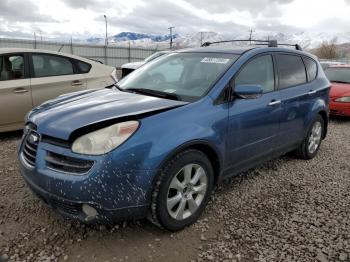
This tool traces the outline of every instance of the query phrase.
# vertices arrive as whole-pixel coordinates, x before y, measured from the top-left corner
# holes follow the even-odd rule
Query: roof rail
[[[250,44],[257,45],[266,45],[269,47],[278,47],[279,45],[286,46],[291,46],[295,47],[296,50],[302,51],[302,47],[298,44],[281,44],[276,41],[278,40],[250,40],[244,39],[246,40],[227,40],[211,42],[206,42],[202,44],[202,47],[206,47],[211,45],[214,44],[224,43],[243,42],[249,42]]]

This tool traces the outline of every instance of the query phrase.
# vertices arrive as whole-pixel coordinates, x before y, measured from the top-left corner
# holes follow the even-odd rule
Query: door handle
[[[281,104],[281,100],[273,100],[267,105],[273,107]]]
[[[308,95],[312,95],[317,93],[317,91],[315,90],[310,90],[308,93]]]
[[[84,85],[82,84],[84,83],[79,80],[76,80],[72,81],[71,85],[74,87]]]
[[[28,90],[24,88],[17,88],[13,90],[13,93],[17,94],[26,93],[28,92]]]

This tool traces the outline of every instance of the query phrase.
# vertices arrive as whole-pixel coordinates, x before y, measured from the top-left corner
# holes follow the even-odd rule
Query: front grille
[[[93,161],[85,160],[80,159],[62,155],[47,151],[47,155],[45,159],[47,167],[56,171],[65,173],[78,174],[82,174],[88,172],[92,167],[94,163]]]
[[[81,210],[81,205],[79,204],[70,203],[56,200],[52,199],[51,198],[50,204],[55,208],[57,208],[66,213],[73,215],[78,215],[80,214],[82,209]]]
[[[23,154],[23,158],[27,164],[28,165],[31,167],[33,167],[35,166],[37,151],[40,138],[40,137],[37,132],[33,130],[29,130],[25,136],[24,141],[23,149],[22,154]]]

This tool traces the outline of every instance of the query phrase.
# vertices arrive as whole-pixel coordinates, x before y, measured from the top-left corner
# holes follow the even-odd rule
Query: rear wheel
[[[308,160],[314,158],[317,154],[321,144],[324,132],[324,121],[322,117],[323,116],[317,115],[309,129],[307,134],[303,142],[297,150],[297,155],[303,159]]]
[[[206,206],[210,196],[214,182],[212,165],[206,155],[200,151],[190,149],[178,154],[172,159],[166,163],[164,168],[157,181],[152,197],[152,201],[150,219],[153,223],[157,225],[173,231],[180,230],[196,221]]]

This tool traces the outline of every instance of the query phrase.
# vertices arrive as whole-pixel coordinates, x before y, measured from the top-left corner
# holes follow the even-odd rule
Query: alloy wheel
[[[170,183],[168,190],[167,199],[167,209],[170,216],[174,219],[179,220],[183,220],[189,217],[195,213],[198,209],[202,202],[206,194],[208,186],[208,178],[206,173],[202,166],[195,164],[188,164],[181,169],[173,178]]]
[[[311,131],[308,142],[308,147],[309,153],[313,154],[318,148],[320,144],[322,136],[322,124],[318,121],[316,122],[315,122],[311,130]]]

